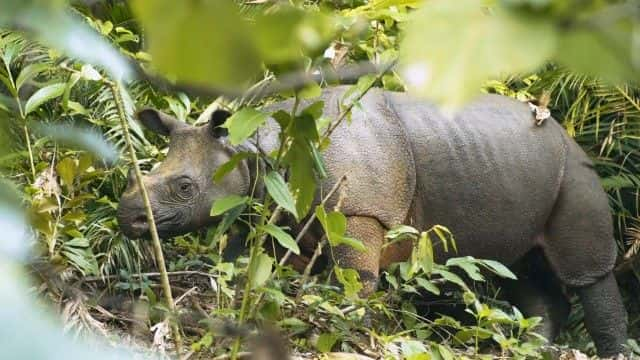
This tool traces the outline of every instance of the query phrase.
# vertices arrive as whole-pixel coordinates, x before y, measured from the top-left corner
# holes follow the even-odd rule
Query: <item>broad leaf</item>
[[[328,240],[331,246],[347,245],[359,251],[366,252],[366,248],[360,240],[348,237],[345,236],[347,225],[346,217],[342,213],[335,211],[327,214],[323,207],[320,204],[316,209],[315,213],[318,220],[324,229]]]
[[[314,175],[314,164],[306,140],[294,140],[285,157],[285,161],[289,166],[289,182],[296,201],[296,210],[299,218],[303,218],[310,209],[314,199],[316,187],[316,183]]]
[[[229,139],[232,145],[239,145],[253,134],[268,118],[267,114],[252,108],[244,108],[227,119],[223,127],[227,128],[229,132]]]
[[[223,198],[215,200],[210,213],[211,216],[216,216],[220,215],[229,210],[244,204],[250,199],[246,196],[230,195]]]
[[[401,46],[402,72],[409,89],[447,105],[459,105],[478,94],[482,84],[491,77],[507,74],[534,70],[552,56],[556,48],[556,37],[552,18],[540,16],[522,16],[499,7],[490,13],[482,10],[483,0],[433,0],[425,2],[421,9],[414,13],[412,21],[407,25],[405,38]]]
[[[446,262],[446,266],[449,267],[455,266],[460,268],[465,271],[465,272],[472,280],[477,281],[483,281],[485,280],[481,273],[479,268],[476,264],[477,262],[474,258],[470,257],[460,257],[458,258],[451,258]]]
[[[66,83],[56,83],[42,88],[35,92],[27,101],[25,105],[25,115],[30,113],[35,110],[41,105],[48,101],[60,96],[64,93],[66,87]]]
[[[268,192],[278,205],[285,209],[295,216],[297,220],[298,218],[297,211],[295,205],[295,201],[287,185],[282,177],[279,173],[275,171],[271,171],[270,173],[264,176],[264,182]]]
[[[266,232],[277,240],[280,245],[287,249],[292,251],[294,254],[299,255],[300,251],[299,247],[295,240],[291,236],[280,227],[273,224],[268,224],[258,228]]]
[[[517,279],[516,275],[512,272],[505,266],[499,262],[493,260],[489,260],[483,259],[478,262],[483,265],[500,277],[516,280]]]
[[[255,289],[263,285],[268,279],[270,275],[273,264],[273,259],[265,253],[260,253],[254,261],[250,267],[249,272],[249,276],[251,280],[251,288]]]
[[[426,290],[436,295],[440,295],[440,289],[434,284],[430,281],[421,277],[417,277],[416,279],[416,283],[421,287]]]

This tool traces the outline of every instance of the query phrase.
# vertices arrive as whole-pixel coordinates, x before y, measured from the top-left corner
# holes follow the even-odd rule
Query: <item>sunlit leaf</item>
[[[339,338],[339,335],[336,333],[321,333],[316,342],[316,347],[320,352],[325,353],[330,352],[333,347]]]
[[[363,286],[359,279],[359,275],[357,271],[353,269],[343,269],[335,265],[334,271],[336,278],[341,285],[343,286],[346,298],[354,299],[357,298],[360,290],[362,290]]]

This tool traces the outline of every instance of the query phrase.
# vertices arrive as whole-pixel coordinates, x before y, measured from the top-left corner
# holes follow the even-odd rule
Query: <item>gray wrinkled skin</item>
[[[586,310],[586,326],[593,336],[601,357],[619,353],[626,338],[626,314],[611,272],[615,262],[616,252],[607,198],[587,156],[554,120],[537,127],[528,105],[496,94],[483,96],[451,117],[445,116],[433,105],[406,95],[373,89],[361,101],[362,107],[354,111],[351,123],[343,122],[331,137],[331,144],[323,155],[329,176],[321,185],[318,198],[346,173],[341,211],[348,217],[348,233],[364,242],[368,251],[361,254],[350,248],[338,247],[334,253],[340,266],[358,269],[365,286],[363,294],[374,292],[380,269],[410,256],[411,244],[401,243],[382,249],[385,231],[395,225],[406,223],[423,230],[437,224],[447,226],[455,236],[459,254],[437,252],[438,262],[452,256],[468,255],[496,260],[512,266],[534,249],[542,254],[552,273],[562,285],[577,288]],[[152,110],[145,110],[138,116],[149,129],[171,136],[170,151],[165,162],[145,178],[162,237],[180,234],[215,223],[209,216],[210,204],[216,199],[230,194],[247,195],[255,178],[244,161],[219,184],[212,183],[211,174],[239,150],[229,145],[220,130],[213,125],[223,123],[224,117],[218,112],[208,127],[193,128]],[[557,288],[536,280],[528,282],[526,275],[515,287],[514,293],[532,295],[512,297],[527,315],[540,315],[546,319],[545,335],[553,338],[566,319],[566,300]],[[133,182],[122,197],[118,220],[125,234],[134,237],[144,236],[148,231],[137,186]],[[325,89],[322,97],[325,102],[324,116],[336,118],[344,87]],[[258,133],[259,146],[267,153],[278,147],[277,123],[272,121]],[[320,232],[312,231],[301,243],[303,255],[291,262],[301,268],[315,248]],[[291,109],[292,101],[286,101],[269,107],[268,111]],[[335,197],[326,208],[334,207]]]

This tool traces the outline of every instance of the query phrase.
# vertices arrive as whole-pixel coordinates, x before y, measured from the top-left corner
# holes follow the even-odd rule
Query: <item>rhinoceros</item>
[[[617,256],[608,199],[587,155],[556,121],[548,120],[538,127],[528,104],[504,96],[484,95],[451,115],[445,115],[434,105],[404,93],[373,89],[360,99],[361,106],[354,108],[351,122],[342,122],[330,137],[330,144],[323,154],[327,175],[320,185],[326,191],[345,175],[341,210],[347,218],[347,234],[363,242],[367,249],[364,253],[342,245],[334,250],[334,257],[341,267],[357,269],[364,286],[363,295],[375,291],[380,272],[394,262],[406,260],[411,252],[411,243],[403,242],[384,247],[386,231],[400,224],[406,224],[425,230],[436,224],[448,227],[455,237],[459,255],[496,260],[512,266],[532,253],[540,253],[551,271],[535,268],[528,274],[547,273],[564,287],[576,289],[584,309],[586,326],[602,357],[621,353],[627,334],[627,315],[612,271]],[[220,126],[230,114],[223,111],[214,112],[207,126],[192,126],[153,109],[143,109],[137,117],[150,130],[171,138],[166,160],[144,177],[160,237],[178,235],[215,224],[219,219],[210,216],[211,203],[230,194],[248,195],[254,183],[263,186],[251,160],[243,161],[220,182],[213,182],[212,174],[236,153],[248,149],[268,153],[278,147],[278,124],[272,118],[258,133],[259,142],[252,141],[233,147]],[[543,316],[543,335],[554,337],[568,316],[568,304],[561,287],[533,280],[534,276],[522,276],[511,299],[527,316]],[[140,190],[131,180],[120,201],[117,220],[128,237],[145,237],[149,231]],[[340,86],[323,89],[324,115],[335,119],[340,112],[339,102],[347,87]],[[308,235],[301,243],[302,258],[313,253],[320,235]],[[269,107],[269,111],[292,109],[292,101],[284,101]],[[437,253],[437,258],[442,261],[453,254]],[[326,206],[332,207],[336,200],[332,198]]]

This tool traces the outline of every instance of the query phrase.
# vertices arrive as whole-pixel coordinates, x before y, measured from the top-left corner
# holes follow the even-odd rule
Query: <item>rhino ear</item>
[[[223,127],[222,126],[231,115],[231,113],[225,110],[219,109],[213,112],[208,125],[213,136],[217,138],[228,136],[228,132],[227,128]]]
[[[149,108],[141,110],[137,113],[137,117],[146,128],[156,133],[167,136],[177,129],[186,126],[186,124],[181,122],[175,118],[171,116],[154,109]]]

